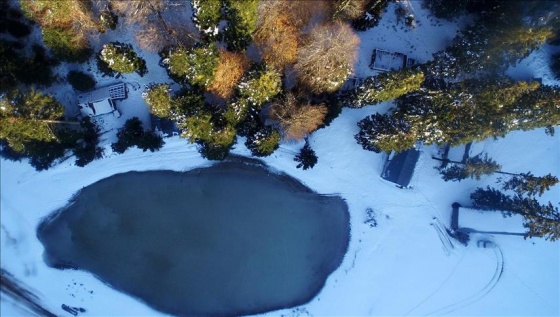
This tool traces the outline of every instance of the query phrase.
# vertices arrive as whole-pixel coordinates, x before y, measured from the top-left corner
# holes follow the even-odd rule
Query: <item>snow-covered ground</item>
[[[309,139],[320,160],[312,170],[297,169],[293,158],[303,143],[282,144],[279,150],[263,160],[271,169],[291,175],[319,193],[340,195],[348,202],[351,218],[351,240],[348,252],[340,268],[331,275],[321,293],[308,304],[298,308],[272,312],[265,315],[361,316],[366,315],[400,316],[431,315],[494,315],[560,316],[560,243],[514,236],[471,235],[471,244],[465,247],[446,236],[444,227],[449,225],[453,201],[469,206],[469,194],[477,187],[496,186],[497,176],[487,177],[480,181],[444,182],[434,167],[439,163],[430,157],[439,153],[436,147],[420,146],[421,156],[409,189],[400,189],[380,177],[385,155],[362,150],[353,137],[358,131],[357,121],[372,113],[386,111],[391,103],[360,109],[345,109],[331,125],[314,133]],[[0,238],[1,266],[34,290],[46,308],[60,316],[68,316],[60,304],[88,309],[82,316],[135,316],[162,315],[137,300],[113,290],[87,272],[51,269],[42,260],[43,249],[34,232],[41,219],[66,203],[76,191],[100,179],[121,172],[164,169],[184,171],[214,163],[201,158],[193,145],[178,137],[166,138],[166,146],[154,153],[131,149],[121,155],[113,154],[106,142],[106,156],[80,169],[68,160],[47,171],[37,172],[25,162],[1,161]],[[390,6],[379,27],[360,34],[362,41],[357,72],[360,77],[373,74],[368,67],[372,48],[389,49],[409,54],[421,61],[429,60],[431,53],[444,47],[457,29],[454,24],[429,20],[419,1],[410,1],[419,24],[416,30],[394,25],[394,5]],[[509,172],[531,172],[535,175],[560,175],[560,132],[551,138],[540,129],[528,132],[514,132],[502,139],[490,140],[473,145],[471,155],[485,152]],[[546,78],[546,84],[554,84],[545,66],[546,48],[532,54],[520,67],[530,68],[532,76]],[[147,116],[147,108],[139,96],[143,89],[131,90],[131,99],[120,105],[124,116]],[[150,56],[148,80],[129,76],[122,80],[135,87],[166,78],[152,62],[157,58]],[[26,315],[4,297],[0,306],[0,315]],[[539,199],[543,202],[560,203],[560,186],[557,185]],[[374,228],[365,223],[367,208],[373,209],[378,226]],[[250,156],[241,137],[233,150],[234,154]],[[495,247],[477,247],[477,240],[491,240]],[[512,74],[520,74],[520,69],[511,69]]]

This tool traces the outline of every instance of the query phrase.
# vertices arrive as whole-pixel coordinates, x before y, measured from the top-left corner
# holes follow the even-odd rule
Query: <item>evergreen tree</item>
[[[225,41],[229,50],[234,51],[240,51],[246,49],[252,40],[252,35],[255,31],[257,22],[258,4],[259,0],[225,0],[225,19],[229,22],[224,32]]]
[[[218,34],[218,25],[220,21],[221,17],[222,5],[222,0],[193,0],[191,2],[193,9],[193,22],[197,27],[208,39],[212,40],[216,38]]]
[[[173,104],[173,100],[170,93],[170,89],[169,85],[165,84],[152,84],[143,92],[142,96],[146,102],[150,109],[151,113],[159,117],[165,118],[169,117],[172,109]]]
[[[260,108],[263,104],[269,101],[281,91],[282,87],[281,76],[275,69],[269,69],[265,66],[261,64],[258,64],[243,78],[238,86],[239,95],[247,100],[252,106]]]
[[[129,73],[136,72],[142,77],[147,71],[145,60],[137,56],[130,44],[125,44],[118,42],[112,42],[103,46],[99,56],[100,60],[106,64],[111,70],[121,73]]]
[[[533,196],[537,195],[542,196],[543,193],[548,190],[555,185],[559,183],[559,179],[556,177],[550,174],[540,177],[536,177],[530,172],[526,173],[522,173],[518,175],[514,175],[511,179],[503,183],[503,190],[512,190],[519,195],[524,195]]]
[[[456,163],[450,167],[441,171],[444,180],[447,181],[451,180],[454,181],[460,181],[469,177],[478,180],[484,175],[490,175],[500,170],[502,166],[498,164],[486,155],[484,157],[476,156],[472,158],[468,158],[464,164],[458,164]]]
[[[365,7],[365,13],[360,16],[352,21],[352,27],[358,31],[365,31],[378,25],[382,15],[385,11],[391,0],[369,0]]]
[[[76,165],[82,167],[93,161],[93,160],[101,158],[103,154],[103,149],[98,146],[99,142],[99,129],[96,125],[92,123],[89,117],[85,117],[81,122],[82,130],[80,140],[77,141],[73,149],[74,154],[76,157]]]
[[[53,28],[43,28],[42,35],[45,46],[49,48],[55,58],[69,62],[82,63],[86,62],[92,55],[93,51],[86,37],[81,33],[76,34],[65,29]]]
[[[412,91],[420,89],[424,79],[423,73],[419,70],[404,69],[380,74],[374,77],[368,77],[353,91],[345,102],[349,107],[356,108],[360,108],[366,105],[373,105],[390,100],[395,99]]]
[[[0,128],[0,139],[5,139],[8,143],[10,147],[19,152],[23,152],[27,143],[31,141],[50,141],[57,140],[57,137],[53,130],[48,124],[61,119],[64,113],[64,107],[53,97],[34,90],[25,93],[16,91],[0,96]]]
[[[560,239],[560,211],[550,203],[542,205],[535,199],[531,197],[523,197],[519,195],[512,197],[508,196],[493,188],[487,187],[487,189],[478,188],[471,196],[474,206],[480,209],[489,210],[502,211],[505,215],[518,214],[524,218],[524,222],[523,226],[528,230],[525,235],[525,238],[530,237],[542,237],[548,240],[554,241]]]
[[[410,122],[392,116],[377,113],[365,118],[357,123],[360,129],[359,133],[354,136],[358,142],[365,150],[369,150],[378,153],[382,151],[388,152],[393,151],[401,152],[413,147],[416,139],[415,134],[411,128]]]
[[[149,150],[153,152],[160,149],[165,143],[161,137],[153,132],[144,130],[142,123],[137,117],[134,117],[126,121],[124,127],[120,129],[117,134],[118,141],[111,145],[113,150],[118,153],[124,153],[129,147],[136,146],[144,151]]]
[[[474,207],[478,209],[487,210],[502,211],[506,211],[511,212],[514,208],[513,199],[507,195],[496,189],[492,188],[488,186],[486,189],[481,188],[477,188],[470,196]]]
[[[179,82],[185,81],[192,85],[203,87],[207,87],[212,81],[218,67],[219,61],[219,52],[217,47],[214,43],[207,46],[201,46],[190,49],[183,47],[174,48],[170,51],[168,57],[162,61],[167,67],[169,73],[172,78]]]
[[[318,160],[318,159],[315,152],[310,146],[308,141],[307,138],[304,146],[296,156],[295,155],[294,161],[298,162],[296,168],[303,168],[303,170],[305,170],[309,168],[313,168],[316,164]]]
[[[270,126],[263,126],[253,133],[247,136],[245,144],[254,156],[262,157],[271,155],[279,146],[279,143],[281,139],[279,132]]]
[[[95,79],[91,76],[85,73],[78,71],[70,71],[67,76],[67,81],[71,84],[74,89],[81,91],[88,91],[94,88],[96,83]]]

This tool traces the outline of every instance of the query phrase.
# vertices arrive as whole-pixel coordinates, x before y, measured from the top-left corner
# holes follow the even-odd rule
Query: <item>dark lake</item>
[[[73,268],[89,271],[114,288],[142,300],[153,308],[169,314],[185,316],[233,316],[259,313],[301,305],[315,297],[324,285],[327,277],[341,264],[348,246],[350,233],[348,207],[340,197],[318,195],[290,177],[271,173],[258,164],[230,162],[188,172],[156,171],[119,174],[102,180],[82,189],[67,206],[45,219],[38,228],[38,236],[45,248],[45,260],[49,266],[60,268]]]

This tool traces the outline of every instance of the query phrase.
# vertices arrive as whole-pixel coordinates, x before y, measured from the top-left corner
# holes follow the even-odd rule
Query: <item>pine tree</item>
[[[160,117],[165,118],[169,117],[172,109],[173,104],[173,100],[170,93],[170,89],[169,85],[165,84],[152,84],[146,88],[142,95],[150,109],[150,112],[155,115]]]
[[[360,108],[366,105],[374,105],[386,101],[394,99],[413,91],[420,89],[424,79],[423,71],[417,70],[404,69],[390,72],[383,73],[374,77],[368,77],[351,93],[345,104],[353,108]]]
[[[295,155],[294,161],[298,162],[296,168],[303,168],[303,170],[305,170],[309,168],[313,168],[316,164],[318,160],[318,159],[315,152],[311,147],[308,142],[307,138],[304,146],[296,156]]]
[[[260,107],[267,102],[268,102],[281,91],[282,87],[281,77],[279,72],[273,69],[269,69],[264,65],[258,64],[246,75],[242,78],[240,83],[238,86],[239,95],[244,98],[255,107]]]
[[[556,177],[550,174],[540,177],[536,177],[530,172],[526,173],[522,173],[518,175],[514,175],[511,179],[503,183],[503,190],[512,190],[519,195],[524,195],[533,196],[537,195],[542,196],[544,192],[548,190],[552,187],[559,183],[559,179]]]
[[[279,143],[281,139],[279,132],[270,126],[263,126],[252,134],[248,135],[245,144],[254,156],[262,157],[271,155],[279,146]]]
[[[114,151],[118,153],[124,153],[129,147],[136,146],[144,151],[149,150],[153,152],[160,149],[165,143],[161,137],[153,132],[144,130],[142,123],[137,117],[134,117],[126,121],[124,127],[120,129],[117,134],[118,141],[112,144],[111,146]]]
[[[168,57],[162,61],[166,66],[171,77],[179,82],[187,82],[192,85],[200,87],[206,87],[211,84],[219,64],[219,52],[216,44],[210,44],[206,46],[201,46],[190,49],[183,47],[174,48],[169,52]]]
[[[511,212],[514,208],[513,199],[500,191],[496,189],[492,188],[488,186],[486,189],[481,188],[477,188],[470,196],[474,207],[484,210],[505,211]]]
[[[358,31],[365,31],[378,25],[382,15],[385,11],[391,0],[369,0],[365,7],[365,13],[360,16],[352,21],[352,27]]]
[[[501,166],[486,155],[484,157],[476,156],[472,158],[468,158],[465,163],[456,163],[448,168],[441,171],[444,180],[447,181],[451,180],[454,181],[460,181],[469,177],[478,180],[484,175],[490,175],[500,170]]]
[[[216,38],[218,34],[218,25],[220,21],[223,1],[221,0],[193,0],[191,2],[193,9],[193,22],[202,33],[210,40],[212,40]]]
[[[519,195],[512,198],[493,188],[488,187],[486,189],[479,188],[470,195],[474,206],[480,209],[500,211],[506,215],[518,214],[524,218],[524,222],[523,226],[528,230],[525,235],[525,238],[530,237],[542,237],[548,240],[554,241],[560,239],[560,211],[550,203],[542,205],[535,199],[531,197],[523,197]]]
[[[73,148],[73,152],[76,157],[76,165],[82,167],[88,164],[94,160],[102,157],[104,152],[102,148],[98,146],[99,142],[99,129],[96,125],[92,123],[89,117],[85,117],[81,122],[81,127],[83,131],[80,133],[81,137]]]
[[[358,142],[365,150],[369,150],[378,153],[382,151],[387,152],[393,151],[400,152],[404,151],[413,147],[416,139],[415,133],[411,128],[411,124],[405,120],[399,119],[393,116],[377,113],[365,118],[357,123],[360,129],[359,133],[354,136]]]
[[[225,0],[225,17],[228,22],[228,25],[224,32],[225,41],[229,50],[234,51],[240,51],[245,50],[252,40],[252,35],[255,31],[257,22],[258,4],[258,0]]]
[[[147,73],[146,62],[135,53],[131,44],[125,44],[118,42],[112,42],[104,45],[98,58],[107,65],[107,67],[116,72],[123,73],[129,73],[136,72],[141,76]]]
[[[19,152],[23,152],[27,144],[31,141],[53,141],[58,139],[49,124],[61,119],[64,113],[64,107],[53,97],[35,90],[23,93],[16,91],[0,96],[0,135],[0,139],[5,139],[11,148]]]

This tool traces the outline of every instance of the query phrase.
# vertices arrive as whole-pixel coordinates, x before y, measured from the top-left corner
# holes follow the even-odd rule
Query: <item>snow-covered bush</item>
[[[143,76],[147,71],[145,60],[138,56],[130,44],[125,44],[118,42],[112,42],[104,45],[100,53],[99,58],[103,62],[112,70],[121,73],[129,73],[136,72],[140,75]]]

